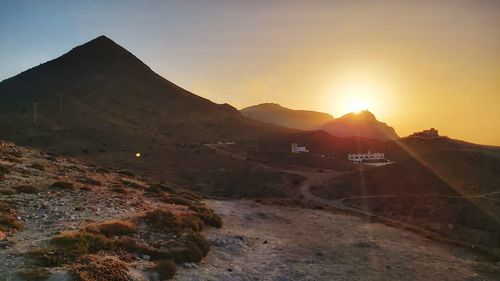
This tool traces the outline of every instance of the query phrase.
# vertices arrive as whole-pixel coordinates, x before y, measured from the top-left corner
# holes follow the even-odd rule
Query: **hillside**
[[[35,67],[0,83],[0,125],[3,129],[0,133],[0,137],[38,147],[70,151],[78,150],[83,147],[88,150],[102,149],[119,144],[122,149],[140,144],[149,145],[180,143],[200,143],[228,139],[242,138],[277,128],[245,118],[234,108],[227,104],[216,104],[187,91],[159,76],[132,54],[105,36],[101,36],[91,41],[77,47],[58,58]]]
[[[137,177],[128,171],[115,171],[102,166],[88,165],[74,159],[55,156],[2,141],[0,147],[0,280],[47,280],[73,280],[92,281],[115,280],[149,280],[155,278],[168,279],[176,270],[176,264],[188,262],[198,262],[209,252],[209,245],[200,232],[206,226],[222,227],[221,219],[201,201],[200,196],[174,185]]]
[[[350,113],[322,125],[320,128],[324,130],[332,135],[340,137],[354,137],[384,140],[390,140],[397,139],[398,136],[393,128],[382,122],[378,121],[372,113],[366,110],[359,113]]]
[[[409,158],[388,166],[376,168],[363,168],[358,172],[351,173],[340,178],[325,187],[316,186],[312,191],[321,197],[334,199],[339,198],[345,198],[343,203],[362,209],[366,209],[376,214],[419,226],[471,244],[482,246],[500,254],[500,240],[498,236],[500,229],[500,188],[500,176],[498,172],[500,168],[500,158],[478,151],[449,149],[451,150],[436,150],[431,152],[419,154],[414,158]]]
[[[313,130],[334,119],[331,115],[326,113],[306,110],[295,110],[280,106],[279,104],[271,103],[265,103],[252,106],[239,110],[245,116],[257,120],[290,128],[305,130]]]

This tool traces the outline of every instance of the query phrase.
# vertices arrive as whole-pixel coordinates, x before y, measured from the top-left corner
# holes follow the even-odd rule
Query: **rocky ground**
[[[196,232],[202,229],[207,214],[214,215],[200,203],[197,195],[187,192],[190,197],[174,196],[179,190],[161,183],[150,182],[146,179],[138,179],[132,173],[125,171],[114,171],[101,167],[87,166],[75,160],[59,157],[9,143],[1,143],[0,152],[0,280],[71,280],[77,267],[83,259],[102,260],[99,255],[117,260],[124,274],[118,277],[80,276],[80,280],[159,280],[162,275],[154,271],[158,265],[152,262],[156,255],[163,260],[177,260],[178,265],[199,257],[184,258],[181,254],[185,252],[186,243],[175,243],[187,237],[194,237]],[[40,261],[33,261],[27,257],[29,253],[48,248],[56,236],[69,230],[71,235],[87,233],[86,227],[93,223],[107,222],[125,219],[130,222],[132,230],[127,237],[121,233],[110,235],[92,234],[108,244],[104,249],[95,249],[80,256],[71,256],[74,260],[68,261],[66,256],[61,256],[62,263],[39,266]],[[152,223],[161,222],[164,214],[178,224],[185,223],[190,230],[186,231],[167,225],[160,232],[153,228]],[[31,273],[33,264],[37,265],[36,270],[43,269],[42,277],[26,277],[19,273],[28,269]],[[175,253],[165,251],[162,243],[176,249]],[[203,218],[197,211],[205,212]],[[77,269],[84,273],[88,269]],[[97,258],[90,254],[99,254]],[[60,249],[62,254],[67,249]],[[78,240],[70,242],[76,244]],[[128,250],[126,256],[124,248]]]
[[[210,200],[207,204],[221,214],[225,223],[223,229],[208,229],[205,234],[211,245],[211,251],[203,262],[189,269],[182,268],[174,280],[279,280],[283,281],[300,280],[328,281],[333,280],[434,280],[438,281],[451,280],[475,281],[484,280],[499,280],[500,272],[491,264],[467,249],[439,243],[410,232],[391,227],[378,223],[371,223],[359,217],[325,211],[273,205],[264,205],[249,201],[226,201]]]

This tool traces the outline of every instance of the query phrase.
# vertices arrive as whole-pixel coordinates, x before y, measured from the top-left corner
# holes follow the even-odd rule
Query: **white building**
[[[299,144],[295,143],[292,143],[291,146],[291,152],[294,153],[306,153],[310,151],[305,147],[301,147],[297,145]]]
[[[362,153],[348,154],[348,158],[350,161],[357,162],[361,162],[367,160],[373,160],[371,161],[380,160],[385,160],[385,154],[383,153],[372,153],[369,151],[366,153]]]

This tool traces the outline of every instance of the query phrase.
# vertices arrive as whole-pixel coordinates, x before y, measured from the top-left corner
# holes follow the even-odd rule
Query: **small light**
[[[142,157],[141,156],[141,154],[142,153],[138,152],[134,155],[138,158]]]

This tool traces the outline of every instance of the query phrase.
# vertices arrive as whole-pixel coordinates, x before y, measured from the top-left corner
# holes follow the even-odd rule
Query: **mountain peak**
[[[353,112],[346,114],[339,118],[340,119],[360,120],[369,121],[377,121],[377,120],[374,114],[368,110],[362,110],[364,111],[357,112]]]

